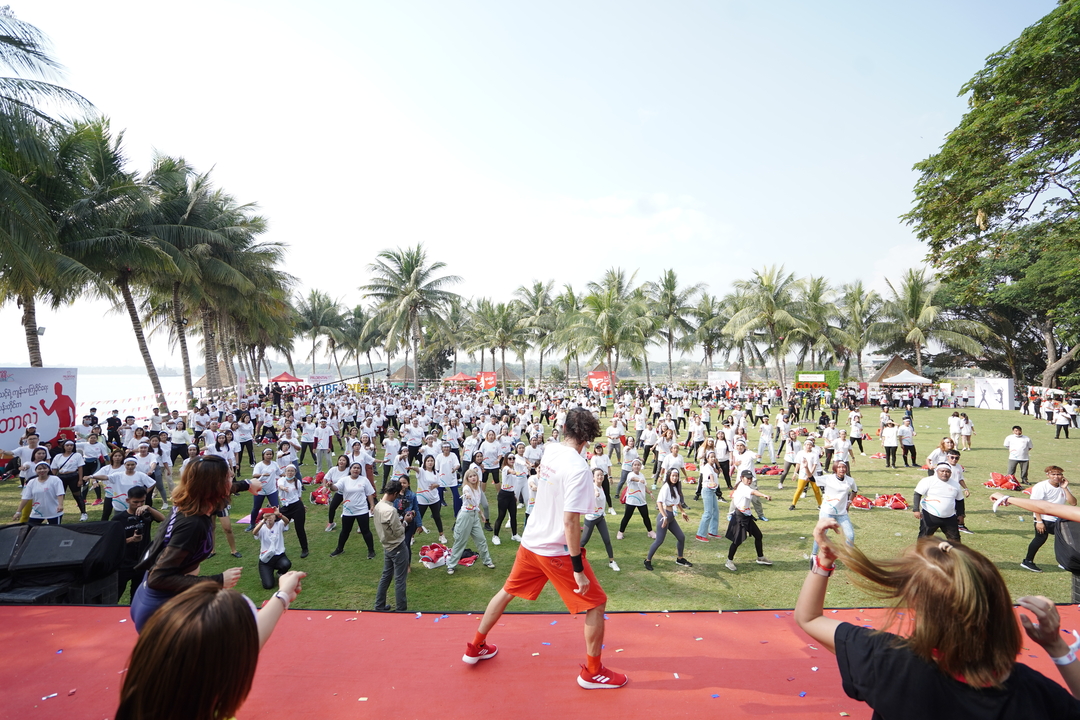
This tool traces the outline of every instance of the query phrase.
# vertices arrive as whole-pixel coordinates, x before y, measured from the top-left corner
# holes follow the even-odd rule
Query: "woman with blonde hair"
[[[952,717],[1014,719],[1080,717],[1080,669],[1074,653],[1059,630],[1060,620],[1054,604],[1045,597],[1022,597],[1016,602],[1033,617],[1020,616],[1029,638],[1044,648],[1058,667],[1069,690],[1016,660],[1023,642],[1008,589],[995,565],[980,553],[963,545],[924,539],[906,549],[900,557],[875,563],[853,546],[831,544],[825,532],[840,529],[835,519],[820,519],[813,534],[819,546],[795,607],[795,620],[814,641],[836,655],[845,693],[875,709],[874,717]],[[900,635],[857,626],[822,614],[827,585],[837,559],[842,561],[854,580],[879,597],[895,601],[885,627],[899,625]]]
[[[124,678],[120,702],[114,717],[118,720],[215,720],[234,718],[250,691],[261,649],[266,643],[280,618],[301,591],[301,581],[307,573],[292,571],[279,576],[277,592],[258,611],[246,595],[209,583],[197,584],[169,601],[147,622],[132,652]]]
[[[481,525],[486,521],[480,497],[483,492],[480,482],[480,467],[474,463],[466,473],[463,479],[461,495],[461,507],[456,519],[453,533],[454,540],[450,556],[447,561],[447,573],[453,575],[470,539],[475,542],[481,562],[489,569],[495,569]]]

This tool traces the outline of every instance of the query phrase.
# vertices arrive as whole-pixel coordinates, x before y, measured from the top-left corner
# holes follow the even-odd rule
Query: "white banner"
[[[741,373],[737,371],[708,371],[708,383],[711,388],[727,388],[738,389],[741,379]]]
[[[306,380],[307,384],[311,385],[333,383],[338,382],[338,381],[336,376],[318,374],[320,375],[309,375]]]
[[[1003,410],[1014,410],[1014,381],[1009,378],[976,378],[974,396],[971,401],[976,408]]]
[[[70,428],[63,433],[64,438],[74,438],[72,429],[77,423],[75,402],[77,370],[73,368],[0,368],[0,448],[11,450],[19,446],[19,440],[28,426],[35,426],[42,442],[54,442],[61,434],[61,428]]]
[[[821,373],[797,373],[795,378],[796,382],[826,382],[825,374]]]

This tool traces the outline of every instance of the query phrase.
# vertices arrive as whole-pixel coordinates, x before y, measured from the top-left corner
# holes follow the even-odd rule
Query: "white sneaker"
[[[522,503],[518,503],[517,505],[517,509],[523,509],[524,507],[524,505]]]
[[[782,482],[780,483],[778,483],[778,489],[782,490],[784,487]]]
[[[608,564],[611,569],[616,572],[620,572],[620,568],[616,561],[612,560]]]
[[[737,570],[736,566],[733,562],[732,560],[728,559],[725,563],[725,567],[729,570],[733,572]]]
[[[447,539],[444,534],[440,534],[439,538],[439,542],[443,544],[447,544]]]
[[[83,512],[80,516],[80,522],[86,522],[88,519],[88,514]]]
[[[420,530],[420,534],[426,534],[429,532],[428,531],[425,526],[421,526]]]
[[[329,523],[325,529],[325,532],[331,532],[336,529],[337,526],[336,523]]]
[[[615,508],[609,508],[609,509],[608,513],[611,515],[615,515],[616,513],[617,512],[613,509]]]
[[[510,523],[509,519],[504,527],[506,529],[511,529],[511,521]]]
[[[622,532],[618,532],[617,535],[617,540],[623,540],[624,538],[624,533]]]
[[[495,545],[501,545],[501,541],[498,535],[493,535],[492,538],[492,543]]]
[[[522,539],[520,535],[513,535],[511,539],[516,542],[522,542]]]

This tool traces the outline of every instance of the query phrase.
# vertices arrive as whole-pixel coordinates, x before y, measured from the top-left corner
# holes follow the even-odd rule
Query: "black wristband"
[[[573,569],[575,573],[580,573],[584,572],[584,567],[582,557],[580,554],[576,556],[570,556],[571,558]]]

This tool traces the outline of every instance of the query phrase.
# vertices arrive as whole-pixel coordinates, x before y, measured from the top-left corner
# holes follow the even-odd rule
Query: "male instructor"
[[[562,443],[549,445],[542,458],[536,478],[538,484],[534,509],[530,516],[512,569],[503,588],[490,600],[473,641],[469,643],[463,661],[472,665],[495,656],[498,647],[485,642],[488,635],[514,596],[535,601],[549,580],[571,613],[585,612],[585,635],[587,660],[577,678],[578,685],[587,689],[619,688],[627,683],[627,676],[604,668],[600,662],[604,638],[604,614],[607,598],[585,558],[585,549],[580,547],[581,515],[594,510],[594,493],[592,475],[581,451],[600,434],[599,422],[590,411],[579,407],[567,412]]]

